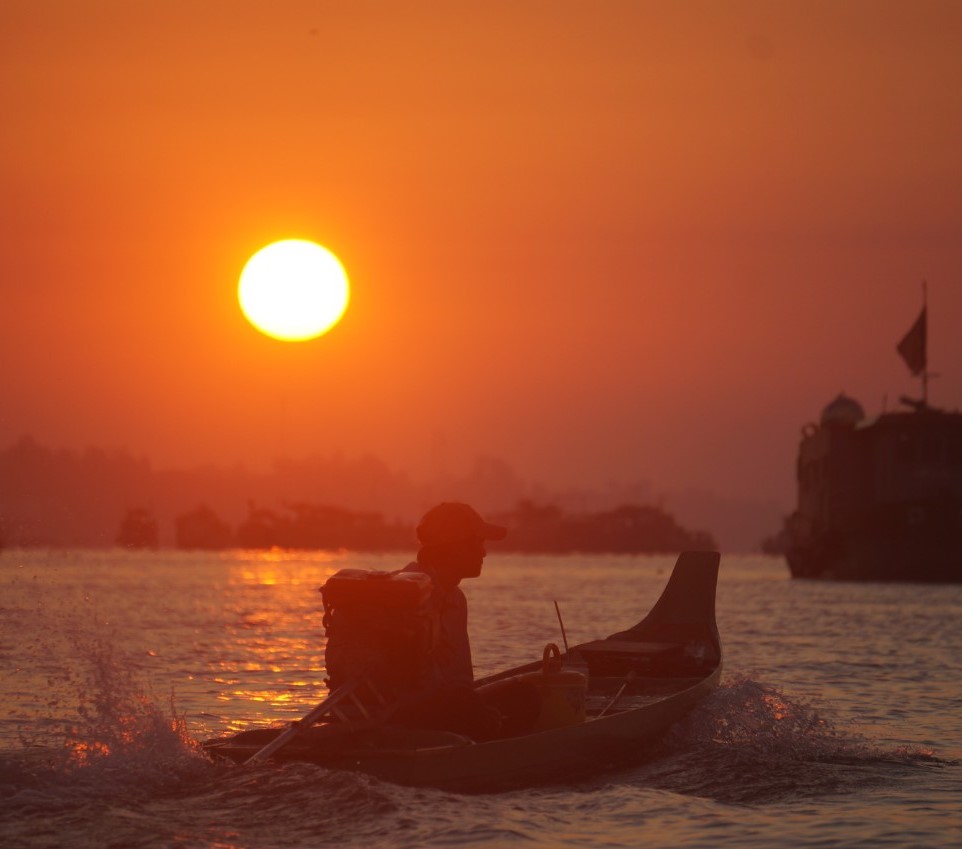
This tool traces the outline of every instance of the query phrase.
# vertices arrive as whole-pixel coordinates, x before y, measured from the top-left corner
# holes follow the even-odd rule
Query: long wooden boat
[[[715,616],[715,597],[719,558],[718,552],[682,552],[663,592],[651,611],[635,626],[602,639],[575,646],[564,654],[564,661],[588,666],[584,720],[543,730],[479,743],[455,733],[399,729],[386,724],[328,721],[302,731],[270,756],[274,761],[308,761],[334,769],[359,771],[396,783],[461,791],[478,791],[502,789],[587,774],[643,760],[669,728],[705,698],[720,681],[722,654]],[[212,756],[243,763],[277,738],[285,729],[256,729],[205,743],[205,750]],[[481,679],[475,685],[480,687],[520,675],[537,675],[542,666],[540,659]]]

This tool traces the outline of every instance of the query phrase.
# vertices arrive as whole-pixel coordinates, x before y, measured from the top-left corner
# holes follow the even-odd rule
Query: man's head
[[[484,544],[486,540],[499,540],[504,538],[507,532],[506,528],[486,522],[473,508],[466,504],[454,502],[444,502],[429,510],[422,519],[417,528],[417,536],[422,546],[418,556],[418,561],[456,583],[463,578],[479,577],[486,552]]]

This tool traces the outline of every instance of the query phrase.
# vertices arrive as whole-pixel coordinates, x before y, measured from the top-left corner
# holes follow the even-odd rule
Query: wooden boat
[[[719,682],[723,658],[715,617],[715,596],[719,558],[718,552],[685,552],[681,554],[666,586],[650,613],[634,626],[603,639],[577,645],[564,653],[564,662],[587,665],[584,720],[519,735],[478,743],[461,735],[436,731],[415,731],[369,721],[337,721],[336,717],[297,733],[276,728],[255,730],[207,742],[204,749],[212,756],[244,763],[284,733],[294,737],[270,755],[274,761],[308,761],[334,769],[358,771],[401,784],[467,791],[503,789],[586,774],[644,759],[667,730],[707,696]],[[541,675],[542,661],[534,661],[476,681],[478,688],[519,675]]]

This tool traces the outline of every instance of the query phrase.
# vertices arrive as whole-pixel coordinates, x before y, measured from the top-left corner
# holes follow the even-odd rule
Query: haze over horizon
[[[858,399],[870,415],[919,390],[894,348],[921,308],[920,281],[928,279],[931,402],[951,409],[962,405],[962,334],[962,157],[962,5],[954,2],[605,2],[341,4],[295,0],[160,4],[15,0],[3,9],[0,99],[8,128],[0,139],[0,267],[1,447],[28,433],[50,447],[123,449],[163,468],[209,463],[268,468],[275,458],[371,454],[420,479],[463,475],[479,456],[501,457],[521,478],[554,490],[649,485],[652,493],[692,492],[791,510],[798,433],[840,390]],[[339,326],[310,343],[281,343],[254,331],[237,309],[236,280],[247,258],[266,243],[289,237],[313,238],[339,255],[352,281],[352,303]]]

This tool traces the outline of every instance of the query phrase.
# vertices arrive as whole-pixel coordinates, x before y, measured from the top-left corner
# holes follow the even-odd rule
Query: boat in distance
[[[912,372],[922,378],[922,399],[901,398],[903,408],[868,419],[857,400],[841,394],[825,407],[818,422],[804,426],[797,459],[797,509],[786,519],[782,545],[793,578],[852,581],[962,583],[962,413],[932,408],[927,399],[926,312],[924,306],[919,318],[897,348]]]
[[[459,792],[485,792],[561,780],[643,761],[672,725],[692,710],[720,683],[722,652],[715,616],[715,596],[720,555],[715,551],[690,551],[680,554],[668,582],[653,608],[638,624],[610,636],[571,647],[561,655],[562,670],[582,669],[580,713],[564,709],[535,725],[536,730],[480,742],[449,732],[391,727],[390,720],[352,719],[335,709],[322,714],[318,723],[302,730],[278,728],[257,729],[205,742],[204,749],[212,757],[245,764],[267,750],[272,761],[307,761],[332,769],[362,772],[397,784],[434,787]],[[520,676],[549,679],[560,674],[548,671],[548,649],[543,658],[477,680],[474,687],[483,687]],[[551,699],[574,702],[563,689],[545,697],[543,712],[549,711]],[[559,680],[574,673],[562,671]]]

